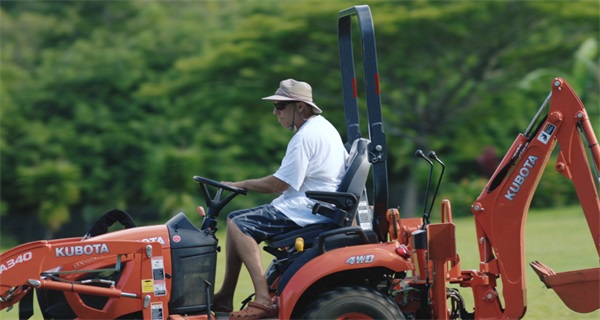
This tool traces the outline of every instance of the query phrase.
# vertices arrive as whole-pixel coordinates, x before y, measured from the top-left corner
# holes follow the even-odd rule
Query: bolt
[[[491,293],[487,293],[486,297],[488,300],[492,300],[493,296],[493,294]]]
[[[562,113],[558,112],[553,112],[549,115],[549,119],[554,123],[562,121],[563,118]]]
[[[559,83],[561,82],[557,80],[555,81],[554,82],[554,86],[559,87],[561,83]]]
[[[583,114],[580,112],[577,113],[577,118],[581,118],[579,119],[583,118]]]
[[[375,148],[376,151],[382,151],[382,149],[383,149],[381,145],[377,145]]]
[[[37,287],[41,286],[41,281],[33,279],[29,279],[28,282],[32,286],[37,288]]]

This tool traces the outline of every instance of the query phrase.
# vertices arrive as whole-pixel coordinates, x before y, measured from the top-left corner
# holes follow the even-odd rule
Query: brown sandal
[[[242,319],[251,320],[267,318],[273,318],[278,316],[278,312],[277,308],[273,307],[269,307],[265,305],[251,301],[248,303],[248,307],[240,311],[230,313],[229,319]]]

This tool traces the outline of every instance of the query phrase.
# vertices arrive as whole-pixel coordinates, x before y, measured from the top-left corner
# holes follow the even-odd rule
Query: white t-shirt
[[[291,186],[272,202],[272,205],[301,227],[314,223],[328,221],[327,217],[312,214],[312,207],[314,201],[306,197],[305,192],[313,190],[318,191],[336,191],[345,171],[345,161],[348,155],[338,132],[332,124],[323,117],[319,115],[310,119],[300,127],[290,141],[280,167],[273,175]]]

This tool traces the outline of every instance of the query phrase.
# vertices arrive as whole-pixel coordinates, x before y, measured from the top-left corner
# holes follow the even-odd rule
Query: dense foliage
[[[291,134],[280,127],[261,97],[272,94],[280,80],[291,77],[312,83],[316,102],[325,110],[325,114],[345,136],[337,45],[337,12],[356,4],[346,1],[204,1],[33,1],[0,3],[1,43],[1,125],[0,132],[2,241],[25,241],[57,234],[81,235],[101,213],[115,207],[130,211],[139,223],[162,221],[178,211],[192,212],[201,201],[191,176],[199,175],[218,180],[235,180],[271,174],[277,167]],[[413,159],[414,149],[434,150],[447,162],[449,174],[441,191],[453,201],[455,210],[465,214],[485,183],[488,173],[478,159],[488,152],[492,163],[502,156],[518,132],[523,130],[549,91],[551,78],[562,75],[576,88],[592,117],[599,117],[599,3],[595,1],[546,2],[530,1],[420,1],[380,1],[369,3],[375,23],[386,133],[388,137],[391,202],[413,212],[428,170]],[[552,206],[576,202],[572,189],[548,170],[548,178],[542,181],[533,205]],[[242,208],[270,200],[270,196],[253,195],[238,198],[233,205]],[[20,226],[18,235],[10,229]]]

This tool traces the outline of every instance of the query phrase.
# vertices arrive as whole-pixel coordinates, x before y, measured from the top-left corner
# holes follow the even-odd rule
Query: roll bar
[[[359,5],[340,11],[338,15],[338,36],[344,104],[347,130],[348,148],[354,140],[361,137],[359,122],[358,96],[352,39],[352,17],[356,15],[360,34],[362,58],[364,69],[364,78],[367,106],[369,138],[371,142],[368,147],[369,153],[369,159],[373,165],[373,183],[374,229],[380,241],[387,241],[387,226],[386,213],[388,205],[387,147],[382,118],[380,94],[380,87],[375,40],[374,28],[370,9],[368,5]]]

